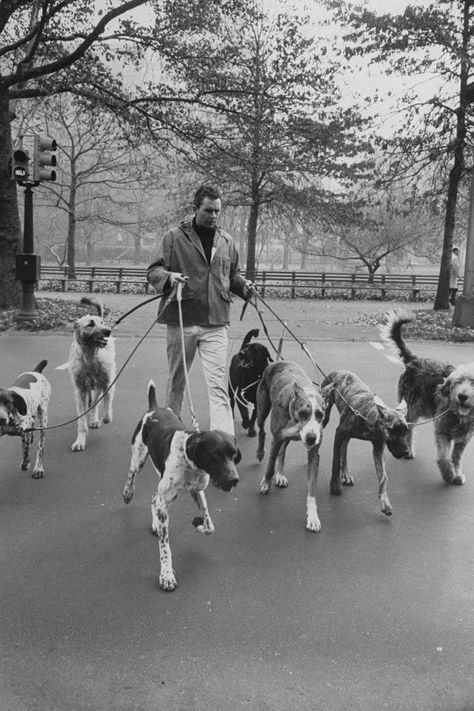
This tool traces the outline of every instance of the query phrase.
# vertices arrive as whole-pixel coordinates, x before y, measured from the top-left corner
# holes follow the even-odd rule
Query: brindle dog
[[[384,461],[385,445],[396,459],[409,457],[409,449],[407,443],[408,426],[405,418],[406,406],[403,402],[397,409],[389,408],[351,371],[333,371],[322,381],[321,388],[332,385],[327,396],[327,405],[323,426],[328,423],[332,407],[335,403],[340,415],[340,419],[334,436],[332,471],[330,489],[331,495],[342,495],[342,484],[349,486],[354,484],[353,476],[349,473],[347,463],[347,450],[350,439],[354,438],[371,442],[375,467],[379,483],[378,495],[382,512],[388,516],[392,514],[392,509],[387,492],[387,474]]]

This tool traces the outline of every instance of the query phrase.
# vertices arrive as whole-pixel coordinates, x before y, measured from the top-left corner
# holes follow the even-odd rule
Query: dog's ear
[[[267,348],[265,346],[265,351],[266,357],[269,363],[270,362],[274,362]]]
[[[201,447],[202,434],[197,432],[191,434],[188,438],[186,442],[185,448],[187,457],[192,461],[195,462],[198,457],[200,453]]]
[[[241,461],[242,457],[241,452],[239,448],[237,448],[237,452],[234,458],[234,463],[237,464]]]
[[[395,409],[397,413],[399,413],[401,416],[406,417],[408,408],[407,403],[405,399],[402,399]]]
[[[21,415],[23,416],[27,414],[27,407],[26,402],[23,397],[22,397],[17,393],[15,391],[11,391],[11,393],[15,410]]]
[[[451,389],[451,380],[447,377],[446,377],[443,382],[442,384],[438,385],[438,391],[443,398],[449,398],[450,393]]]
[[[328,384],[322,387],[321,388],[321,393],[324,399],[326,408],[331,395],[334,391],[334,384],[332,383],[328,383]]]

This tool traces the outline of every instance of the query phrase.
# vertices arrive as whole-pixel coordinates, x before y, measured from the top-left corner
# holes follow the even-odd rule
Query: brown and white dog
[[[330,484],[331,495],[342,495],[342,485],[350,486],[354,484],[353,476],[349,473],[347,463],[347,450],[350,439],[354,438],[371,442],[375,467],[379,483],[378,495],[382,512],[388,516],[393,514],[387,491],[387,476],[384,460],[385,445],[396,459],[408,458],[409,452],[407,441],[408,426],[405,418],[406,410],[406,403],[402,402],[396,409],[390,408],[377,396],[351,371],[332,371],[324,379],[320,387],[332,386],[327,395],[327,407],[323,423],[324,428],[329,421],[332,406],[336,405],[340,418],[335,432],[333,448],[332,474]]]
[[[28,371],[20,374],[10,388],[0,390],[0,437],[6,435],[22,437],[22,454],[21,469],[25,472],[29,467],[29,448],[33,441],[33,433],[26,430],[35,427],[36,417],[39,430],[36,462],[32,474],[32,478],[42,478],[44,474],[44,448],[45,434],[44,429],[47,425],[48,417],[48,407],[51,391],[51,387],[49,382],[42,372],[47,364],[47,360],[42,360],[33,371]]]
[[[111,328],[106,325],[103,318],[104,312],[102,303],[96,300],[83,297],[80,303],[97,308],[97,314],[88,314],[77,319],[74,325],[74,336],[70,351],[68,366],[75,393],[76,409],[79,416],[76,439],[70,448],[74,451],[80,451],[85,449],[87,435],[89,427],[95,429],[100,427],[102,423],[111,423],[113,416],[112,408],[114,393],[114,388],[112,384],[116,374],[115,343],[111,335]],[[100,402],[86,415],[81,415],[101,398]]]
[[[243,429],[248,430],[247,434],[251,437],[256,436],[255,423],[257,414],[256,409],[256,398],[257,388],[266,366],[272,361],[269,351],[263,344],[251,340],[259,336],[259,329],[253,329],[246,334],[239,351],[232,357],[229,368],[229,398],[233,414],[236,401],[241,415]]]
[[[297,363],[289,361],[278,361],[268,365],[259,384],[257,394],[257,410],[258,438],[257,459],[262,462],[265,452],[265,422],[271,410],[270,426],[273,437],[266,472],[261,482],[260,491],[264,495],[270,492],[272,481],[279,487],[288,487],[288,481],[284,473],[284,465],[286,450],[291,440],[301,441],[307,449],[307,492],[306,525],[307,531],[318,532],[322,527],[318,516],[316,498],[316,486],[319,469],[319,450],[322,439],[325,408],[325,400],[321,391]]]
[[[128,478],[123,493],[125,503],[130,503],[134,494],[136,476],[143,466],[149,454],[154,467],[160,479],[157,491],[152,501],[152,530],[158,536],[161,568],[159,579],[160,588],[171,592],[177,585],[169,542],[169,522],[168,507],[181,491],[190,493],[197,505],[201,515],[192,521],[198,533],[211,534],[215,529],[209,513],[204,492],[210,480],[217,487],[227,492],[237,485],[239,476],[235,466],[242,458],[233,436],[218,430],[195,432],[188,431],[180,420],[170,408],[162,408],[157,405],[155,385],[151,380],[148,387],[148,410],[138,423],[132,438],[132,453]]]
[[[446,484],[464,485],[466,479],[461,467],[462,454],[474,431],[474,362],[455,367],[430,358],[420,358],[413,354],[407,346],[401,334],[403,325],[414,320],[414,314],[403,312],[393,312],[388,315],[388,321],[382,329],[382,334],[385,340],[395,347],[405,367],[398,383],[398,395],[400,400],[404,399],[407,404],[407,419],[410,424],[408,436],[409,457],[414,458],[412,425],[422,418],[429,419],[434,418],[434,427],[437,452],[437,463],[442,477]]]

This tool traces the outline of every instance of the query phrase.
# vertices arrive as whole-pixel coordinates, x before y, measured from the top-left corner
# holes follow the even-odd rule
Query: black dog
[[[229,369],[229,398],[233,414],[236,401],[242,418],[242,427],[248,430],[248,436],[252,437],[256,436],[255,424],[257,415],[256,408],[256,400],[257,388],[266,367],[272,359],[267,348],[260,343],[250,342],[252,338],[258,337],[259,329],[254,329],[246,333],[239,352],[232,357]],[[251,412],[249,416],[249,407]]]

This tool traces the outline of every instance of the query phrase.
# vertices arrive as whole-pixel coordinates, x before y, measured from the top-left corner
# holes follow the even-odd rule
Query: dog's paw
[[[247,433],[249,437],[256,437],[257,434],[255,429],[253,428],[249,428],[248,433]]]
[[[44,470],[43,468],[35,467],[33,471],[31,476],[35,479],[39,479],[44,477]]]
[[[276,486],[283,488],[287,488],[288,486],[288,480],[284,475],[280,474],[276,474],[275,477],[275,482]]]
[[[330,484],[330,494],[334,496],[341,496],[343,493],[343,491],[341,483],[339,480],[335,480],[335,481],[331,479]]]
[[[342,477],[341,481],[343,486],[353,486],[355,482],[354,478],[351,474],[347,473]]]
[[[306,529],[311,532],[319,532],[321,529],[321,523],[318,517],[311,517],[307,516],[306,521]]]
[[[195,517],[192,522],[192,524],[195,528],[198,533],[206,535],[209,535],[213,533],[215,529],[212,523],[208,523],[208,525],[204,525],[204,519],[201,517]]]
[[[134,495],[134,491],[132,487],[125,486],[123,493],[123,499],[125,504],[129,504],[132,500]]]
[[[90,428],[92,429],[96,429],[100,428],[102,423],[98,420],[93,420],[90,424]]]
[[[466,479],[465,475],[461,474],[459,474],[453,477],[452,484],[455,485],[461,485],[465,484],[466,480]]]
[[[257,460],[260,462],[262,461],[265,455],[265,451],[264,449],[260,450],[258,449],[256,453]]]
[[[83,438],[78,437],[75,441],[71,446],[71,450],[74,451],[82,451],[84,450],[86,445],[85,443],[85,439]]]
[[[160,574],[159,580],[159,584],[162,590],[169,592],[174,590],[177,586],[177,581],[175,576],[173,572],[170,572],[165,574]]]
[[[104,424],[108,424],[112,422],[113,420],[112,415],[106,413],[102,419],[102,423]]]
[[[28,470],[30,465],[30,461],[28,460],[26,461],[22,461],[20,467],[22,471],[26,471]]]
[[[260,493],[263,494],[269,494],[270,492],[271,486],[271,482],[268,481],[264,478],[263,478],[260,485]]]
[[[403,458],[407,460],[411,460],[415,458],[415,454],[412,450],[411,452],[408,452]]]

